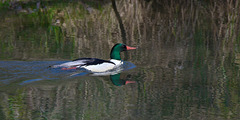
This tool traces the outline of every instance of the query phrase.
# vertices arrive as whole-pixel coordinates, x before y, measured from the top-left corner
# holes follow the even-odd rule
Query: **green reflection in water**
[[[1,48],[1,59],[24,59],[49,58],[55,56],[61,55],[61,58],[75,58],[73,53],[75,49],[75,40],[70,37],[66,37],[64,32],[59,24],[64,24],[66,28],[66,26],[64,22],[64,18],[69,18],[67,11],[58,11],[63,8],[70,4],[67,2],[62,2],[52,1],[50,2],[31,2],[27,3],[21,2],[14,2],[10,4],[5,4],[9,2],[1,3],[1,11],[5,14],[1,14],[2,18],[1,20],[4,24],[0,24],[1,34],[0,44]],[[81,9],[79,14],[84,15],[86,10]],[[77,6],[72,3],[73,7]],[[3,11],[6,9],[5,13]]]

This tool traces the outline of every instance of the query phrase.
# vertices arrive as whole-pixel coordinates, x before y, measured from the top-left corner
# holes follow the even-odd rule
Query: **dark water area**
[[[33,1],[29,0],[15,1],[5,1],[0,2],[0,120],[21,119],[25,120],[32,119],[56,120],[60,119],[75,120],[134,120],[189,119],[218,120],[231,119],[235,120],[240,119],[240,68],[240,14],[240,1],[198,1],[194,0],[178,1],[147,0],[121,1],[108,0],[100,1],[74,0],[70,1],[48,0]],[[65,70],[48,68],[49,66],[66,62],[78,58],[90,57],[108,60],[112,46],[117,43],[123,43],[127,45],[136,47],[138,49],[120,53],[125,63],[122,70],[116,74],[94,74],[79,70]]]

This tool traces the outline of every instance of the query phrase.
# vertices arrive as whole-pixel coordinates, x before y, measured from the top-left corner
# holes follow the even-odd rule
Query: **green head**
[[[120,52],[128,50],[137,49],[134,47],[130,47],[126,45],[121,43],[118,43],[114,45],[111,51],[110,56],[111,59],[121,60]]]

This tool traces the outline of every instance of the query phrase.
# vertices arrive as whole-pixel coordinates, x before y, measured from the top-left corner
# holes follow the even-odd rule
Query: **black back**
[[[111,63],[115,65],[116,64],[112,62],[107,60],[104,60],[96,58],[79,58],[72,61],[81,61],[85,63],[85,64],[82,65],[95,65],[105,63]]]

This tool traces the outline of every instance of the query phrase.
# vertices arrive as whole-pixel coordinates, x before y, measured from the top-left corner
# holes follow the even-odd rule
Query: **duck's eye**
[[[122,45],[123,48],[126,48],[126,45]]]

